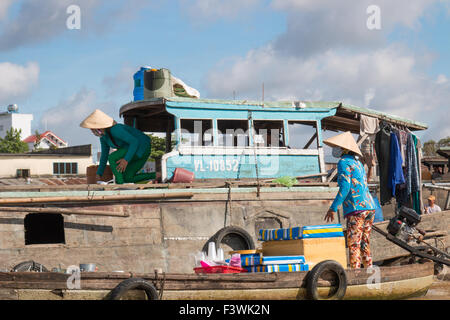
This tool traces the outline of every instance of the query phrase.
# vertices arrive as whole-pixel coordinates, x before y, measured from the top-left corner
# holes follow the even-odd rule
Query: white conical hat
[[[110,117],[100,110],[98,109],[97,109],[87,117],[80,125],[80,127],[91,129],[103,129],[107,128],[112,127],[114,123],[114,119]]]
[[[361,156],[362,157],[363,156],[361,151],[351,133],[351,132],[348,131],[323,141],[326,144],[332,147],[340,147],[349,151],[351,151]]]

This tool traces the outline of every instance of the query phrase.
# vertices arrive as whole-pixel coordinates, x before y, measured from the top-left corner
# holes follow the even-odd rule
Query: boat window
[[[294,149],[304,149],[313,148],[318,149],[317,140],[317,135],[316,122],[296,121],[288,121],[289,139],[289,148]]]
[[[64,220],[62,214],[36,213],[27,214],[24,220],[25,236],[25,245],[40,244],[52,244],[65,243],[64,226]]]
[[[284,147],[285,145],[284,130],[283,121],[279,120],[254,120],[253,125],[256,132],[255,142],[258,146],[273,147]]]
[[[193,120],[189,119],[181,119],[181,145],[200,146],[208,146],[213,145],[213,139],[212,120],[205,120],[197,119]]]
[[[218,138],[218,143],[220,146],[235,147],[244,147],[249,145],[248,120],[217,120]]]

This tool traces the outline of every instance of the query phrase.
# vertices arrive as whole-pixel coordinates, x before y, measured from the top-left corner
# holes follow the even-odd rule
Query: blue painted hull
[[[255,156],[249,155],[178,155],[167,159],[167,178],[172,178],[175,168],[182,168],[194,172],[196,179],[228,179],[251,178],[257,178],[256,167],[258,168],[258,178],[276,178],[286,176],[299,176],[320,173],[319,159],[316,155],[256,155],[257,165],[255,163]]]

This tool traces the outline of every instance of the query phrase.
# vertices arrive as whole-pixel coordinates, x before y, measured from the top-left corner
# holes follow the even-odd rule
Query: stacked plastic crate
[[[329,225],[319,225],[278,229],[262,229],[259,231],[258,240],[263,241],[261,253],[249,255],[241,255],[241,266],[251,272],[284,272],[307,271],[314,265],[323,260],[336,260],[346,268],[347,262],[343,229],[340,224],[331,224]]]

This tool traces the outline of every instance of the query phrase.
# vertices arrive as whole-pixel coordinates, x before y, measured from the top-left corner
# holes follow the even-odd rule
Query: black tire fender
[[[344,298],[346,292],[347,286],[347,276],[345,271],[343,267],[337,262],[333,260],[326,260],[321,262],[314,266],[312,270],[308,272],[306,279],[306,288],[307,298],[311,300],[340,300]],[[319,279],[322,274],[327,271],[331,271],[336,275],[336,279],[338,282],[338,288],[334,294],[326,298],[321,297],[318,293],[317,287]]]
[[[152,284],[145,280],[140,278],[132,278],[124,280],[120,283],[108,294],[107,299],[110,300],[120,300],[127,292],[131,290],[138,289],[144,290],[147,296],[148,300],[159,300],[159,296],[157,290]]]
[[[208,242],[214,242],[217,249],[219,248],[221,243],[227,244],[229,246],[234,250],[251,250],[255,249],[255,244],[252,237],[247,231],[242,228],[234,226],[229,226],[221,229],[214,234],[204,245],[202,250],[206,252],[208,251]]]

